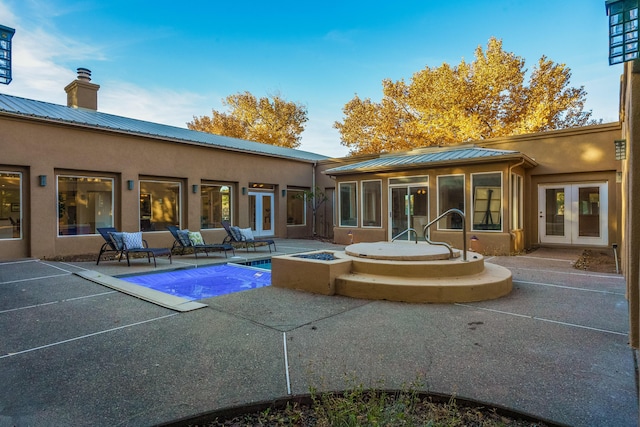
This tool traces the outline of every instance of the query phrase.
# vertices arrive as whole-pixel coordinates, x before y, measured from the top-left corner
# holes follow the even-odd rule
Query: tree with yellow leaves
[[[225,113],[212,110],[212,116],[194,117],[194,121],[186,123],[189,129],[206,132],[290,148],[297,148],[301,143],[301,134],[304,130],[304,123],[308,120],[306,107],[300,104],[286,101],[277,95],[258,99],[248,91],[229,96],[223,101],[223,105],[229,108],[229,112]]]
[[[469,63],[462,60],[456,68],[444,63],[438,68],[427,67],[413,75],[409,84],[402,80],[394,82],[389,79],[383,80],[383,99],[378,103],[356,96],[343,107],[344,120],[333,125],[341,134],[342,144],[350,148],[350,154],[390,152],[428,146],[445,146],[476,140],[574,127],[597,123],[590,119],[592,111],[584,111],[586,93],[583,87],[577,88],[568,87],[571,73],[566,64],[555,64],[544,56],[540,58],[530,77],[529,86],[523,84],[526,72],[523,59],[503,50],[501,40],[490,38],[486,51],[479,46],[475,52],[475,62]]]

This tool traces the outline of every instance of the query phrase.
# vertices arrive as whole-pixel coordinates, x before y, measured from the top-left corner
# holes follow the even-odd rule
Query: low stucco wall
[[[271,274],[272,286],[291,289],[301,290],[324,295],[335,295],[335,280],[339,275],[350,273],[352,261],[350,259],[340,258],[329,261],[298,257],[295,255],[272,256],[272,272]],[[332,251],[318,251],[306,253],[306,255],[311,254],[329,252],[335,255],[336,253]],[[299,274],[302,270],[306,274]]]

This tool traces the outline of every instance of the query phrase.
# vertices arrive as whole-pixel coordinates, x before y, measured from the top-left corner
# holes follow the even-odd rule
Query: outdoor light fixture
[[[247,193],[247,189],[246,187],[242,187],[242,195],[246,195]]]
[[[198,186],[199,185],[195,184],[193,185],[192,186],[192,191],[194,194],[198,193]]]
[[[47,176],[45,175],[39,175],[39,184],[41,187],[45,187],[47,184]]]
[[[281,194],[282,192],[282,197],[285,197],[287,193],[286,189],[282,189]]]
[[[606,0],[605,4],[607,13],[609,17],[609,64],[612,65],[637,59],[638,55],[638,0]]]
[[[15,33],[14,29],[0,25],[0,83],[4,84],[8,84],[12,81],[11,64],[11,39]]]
[[[624,140],[616,140],[614,141],[615,151],[615,159],[618,160],[625,160],[626,158],[626,140],[622,139]]]
[[[132,180],[128,180],[127,182],[127,186],[128,190],[133,190],[134,188],[134,181]]]

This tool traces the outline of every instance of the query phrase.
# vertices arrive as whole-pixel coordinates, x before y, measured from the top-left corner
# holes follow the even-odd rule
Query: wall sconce
[[[134,181],[132,180],[128,180],[127,182],[127,186],[128,190],[133,190],[134,188]]]
[[[479,239],[477,236],[473,235],[470,239],[472,242],[476,242],[480,240]]]
[[[639,35],[638,16],[638,0],[606,0],[605,4],[607,16],[609,16],[609,64],[612,65],[637,59],[639,51],[638,48]]]
[[[616,140],[614,141],[615,151],[615,159],[618,160],[625,160],[626,158],[626,140],[622,139],[624,140]]]
[[[241,191],[242,193],[242,195],[246,195],[247,193],[247,189],[246,187],[242,187]]]
[[[199,185],[195,184],[193,185],[192,186],[192,193],[197,194],[198,192],[198,186]]]
[[[282,192],[281,190],[282,197],[285,197],[287,193],[287,190],[286,189],[282,189]]]
[[[45,175],[39,175],[39,186],[44,187],[47,185],[47,176]]]

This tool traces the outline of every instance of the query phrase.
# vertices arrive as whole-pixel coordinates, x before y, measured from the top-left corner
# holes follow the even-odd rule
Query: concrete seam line
[[[96,297],[105,295],[110,294],[117,293],[117,291],[109,291],[101,293],[88,295],[77,297],[48,302],[26,306],[19,307],[8,309],[0,310],[0,314],[17,311],[35,308],[41,307],[49,305],[67,302]]]
[[[174,316],[180,313],[173,313],[171,314],[126,325],[85,335],[76,337],[61,341],[44,345],[37,347],[3,355],[0,356],[0,359],[2,359],[18,355],[43,349],[67,343],[82,339],[88,338],[106,333],[111,332],[147,323],[154,321],[163,319]]]
[[[34,281],[53,278],[62,277],[71,275],[73,273],[67,273],[63,274],[59,274],[46,276],[29,278],[3,282],[0,282],[0,284],[8,284],[25,282]]]
[[[525,284],[536,285],[566,289],[580,291],[598,293],[605,294],[609,294],[622,296],[626,295],[624,293],[592,289],[577,287],[561,285],[544,283],[540,282],[535,282],[518,280],[514,280],[513,283]]]
[[[290,376],[289,369],[288,356],[288,352],[286,340],[286,332],[283,332],[283,348],[284,354],[285,372],[287,387],[287,394],[290,395],[292,394],[291,389]]]
[[[503,314],[535,320],[551,323],[553,323],[565,326],[569,326],[581,329],[585,329],[600,332],[624,336],[628,336],[628,333],[613,331],[597,328],[570,323],[552,320],[534,316],[530,315],[526,315],[510,312],[486,308],[465,304],[459,303],[455,303],[455,305],[463,307],[472,308],[480,310]]]

